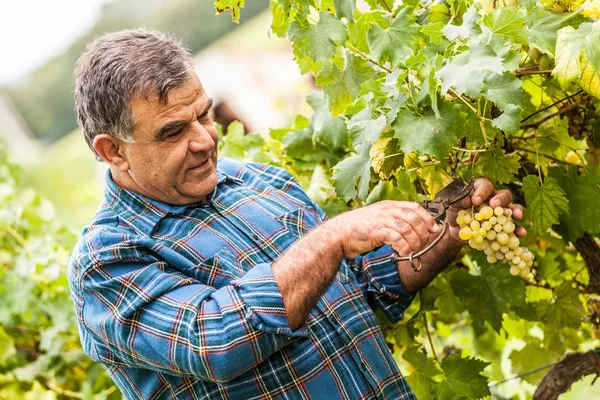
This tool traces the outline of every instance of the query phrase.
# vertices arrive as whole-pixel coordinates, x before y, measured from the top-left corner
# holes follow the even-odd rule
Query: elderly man
[[[423,258],[423,269],[416,273],[405,263],[394,264],[389,260],[393,248],[402,255],[423,248],[439,231],[431,216],[420,206],[407,202],[383,202],[345,213],[327,221],[321,209],[311,201],[288,172],[271,166],[217,159],[218,136],[209,112],[212,104],[195,73],[191,57],[179,43],[159,33],[137,30],[108,34],[94,41],[77,63],[75,96],[79,122],[86,140],[98,159],[107,163],[105,199],[85,230],[70,262],[69,277],[84,348],[93,359],[107,366],[109,373],[128,399],[255,399],[270,398],[305,399],[414,399],[385,342],[372,310],[379,308],[393,321],[399,321],[414,295],[453,259],[465,242],[458,238],[458,227],[454,224],[437,247]],[[508,191],[496,191],[490,181],[478,180],[471,198],[463,201],[463,207],[489,199],[494,206],[510,204],[511,196]],[[520,218],[523,211],[515,205],[515,217]]]

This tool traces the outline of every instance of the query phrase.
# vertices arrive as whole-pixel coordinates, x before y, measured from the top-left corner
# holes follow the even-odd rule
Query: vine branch
[[[580,90],[575,93],[557,101],[546,107],[533,113],[520,121],[524,122],[529,119],[536,115],[541,113],[547,110],[564,101],[576,96],[584,91],[580,89]]]
[[[528,124],[521,125],[520,128],[524,130],[530,128],[536,128],[545,122],[557,116],[568,112],[572,110],[576,107],[583,102],[588,100],[590,98],[590,94],[583,96],[576,101],[567,106],[561,107],[558,111],[551,114],[535,122]]]

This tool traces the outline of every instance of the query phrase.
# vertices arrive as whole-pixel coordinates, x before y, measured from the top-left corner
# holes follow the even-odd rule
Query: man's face
[[[136,143],[123,143],[122,147],[129,166],[129,174],[135,184],[134,189],[151,198],[170,204],[178,205],[191,204],[201,201],[216,187],[217,181],[216,171],[218,134],[209,112],[212,101],[206,94],[196,75],[182,86],[171,91],[166,105],[160,103],[156,95],[150,96],[148,100],[140,98],[131,101],[131,109],[136,122],[133,136]]]

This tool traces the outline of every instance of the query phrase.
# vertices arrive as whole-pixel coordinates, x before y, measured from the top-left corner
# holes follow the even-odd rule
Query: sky
[[[0,2],[0,84],[12,82],[22,77],[67,48],[81,34],[86,32],[94,23],[98,17],[102,4],[110,0],[10,0]]]

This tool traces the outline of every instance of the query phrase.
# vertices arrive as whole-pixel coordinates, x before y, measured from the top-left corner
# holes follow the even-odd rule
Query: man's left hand
[[[449,224],[449,239],[459,245],[463,245],[467,242],[463,240],[458,235],[460,228],[456,222],[457,215],[461,209],[465,209],[473,205],[478,206],[486,201],[492,209],[499,206],[510,208],[513,212],[512,217],[516,220],[521,220],[523,217],[523,206],[516,204],[511,204],[513,197],[511,192],[505,189],[499,190],[495,188],[491,181],[485,178],[481,178],[474,181],[474,189],[471,195],[465,198],[459,203],[451,207],[447,211],[447,217]],[[519,237],[525,236],[527,232],[522,226],[518,226],[514,233]]]

